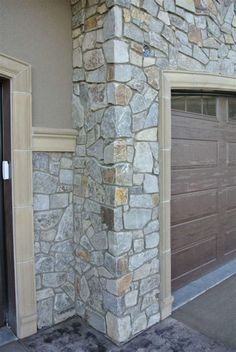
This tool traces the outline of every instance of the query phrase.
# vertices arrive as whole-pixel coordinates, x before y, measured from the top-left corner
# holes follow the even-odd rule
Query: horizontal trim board
[[[76,142],[77,131],[72,129],[64,129],[46,128],[34,127],[32,137],[32,151],[57,152],[75,152]]]

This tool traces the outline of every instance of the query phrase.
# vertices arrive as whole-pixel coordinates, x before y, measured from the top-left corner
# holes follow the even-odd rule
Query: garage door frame
[[[176,71],[162,71],[160,78],[160,115],[159,136],[160,152],[159,150],[160,168],[160,276],[161,280],[160,285],[160,306],[161,320],[172,314],[172,304],[173,300],[171,292],[171,230],[170,210],[171,190],[171,90],[175,89],[179,89],[209,91],[213,90],[215,91],[236,92],[236,78],[225,77],[220,75],[216,75],[196,72]]]

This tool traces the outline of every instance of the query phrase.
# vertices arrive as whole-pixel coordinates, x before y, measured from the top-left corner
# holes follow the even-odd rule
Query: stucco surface
[[[71,128],[71,88],[72,64],[71,53],[72,49],[71,32],[71,11],[69,1],[65,0],[0,0],[0,52],[24,61],[32,65],[33,112],[33,126],[63,128]]]

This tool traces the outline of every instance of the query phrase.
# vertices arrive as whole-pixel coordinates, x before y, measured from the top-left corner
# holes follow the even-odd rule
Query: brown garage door
[[[231,258],[236,252],[236,97],[191,94],[187,95],[178,93],[179,95],[174,94],[172,98],[172,182],[171,221],[172,268],[172,287],[175,289],[194,279],[203,273]]]

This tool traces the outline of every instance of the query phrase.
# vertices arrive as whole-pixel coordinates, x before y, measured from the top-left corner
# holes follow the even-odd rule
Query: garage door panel
[[[193,167],[203,167],[216,166],[218,158],[218,143],[214,141],[195,140],[177,139],[172,139],[172,168]]]
[[[216,190],[209,190],[211,191],[206,191],[190,193],[173,196],[171,202],[171,219],[172,225],[198,218],[216,213],[217,209],[216,208]]]
[[[175,250],[183,248],[184,246],[188,246],[192,244],[200,242],[209,238],[215,237],[216,238],[218,230],[218,224],[217,215],[211,215],[213,216],[208,216],[204,218],[198,219],[188,222],[179,224],[179,225],[172,226],[171,231],[171,249],[175,251]]]
[[[224,177],[223,175],[222,185],[223,187],[230,186],[236,186],[236,167],[227,167],[225,170]]]
[[[232,187],[227,187],[225,191],[226,193],[226,209],[228,210],[236,208],[236,186]]]
[[[236,164],[236,143],[234,143],[230,142],[232,143],[227,143],[226,148],[226,152],[227,154],[226,153],[227,166],[234,166],[235,168]]]
[[[216,141],[219,140],[220,135],[220,131],[216,130],[215,132],[214,130],[214,126],[210,125],[206,127],[201,126],[201,128],[197,127],[192,128],[190,127],[186,127],[186,123],[182,124],[184,125],[173,125],[172,130],[172,135],[173,139],[182,139],[187,135],[189,139],[196,140]],[[199,125],[199,121],[197,121],[198,123]]]
[[[206,265],[206,257],[207,259],[207,263],[211,262],[216,260],[217,251],[217,247],[215,238],[212,238],[207,241],[200,243],[195,246],[183,250],[176,253],[174,252],[171,257],[172,261],[172,277],[177,278],[185,273],[197,269],[201,266]]]
[[[205,115],[190,113],[181,111],[173,110],[172,111],[172,125],[175,126],[175,125],[180,126],[182,125],[183,127],[201,129],[211,129],[212,127],[215,129],[214,133],[217,133],[218,121],[216,117],[209,117]]]
[[[171,196],[171,237],[172,259],[172,283],[174,287],[179,287],[192,278],[196,278],[202,273],[217,265],[221,264],[224,259],[230,259],[232,253],[236,255],[236,123],[227,122],[227,114],[233,112],[228,107],[228,97],[222,97],[210,99],[205,96],[195,95],[194,98],[184,95],[173,101],[185,101],[185,105],[181,105],[185,111],[172,110],[172,125]],[[215,99],[217,109],[204,109],[204,103]],[[199,114],[186,112],[187,108],[196,111],[195,106],[200,107]],[[205,111],[217,116],[211,117],[204,115]],[[187,105],[192,102],[193,106]],[[178,104],[173,106],[178,108]]]
[[[225,226],[225,230],[228,232],[229,231],[233,228],[236,227],[236,209],[232,209],[234,210],[229,210],[225,212],[224,222]]]
[[[236,250],[236,227],[232,228],[231,227],[230,231],[227,231],[225,235],[224,244],[224,253],[226,254]]]
[[[214,168],[203,168],[201,169],[190,169],[186,170],[186,169],[179,170],[173,169],[171,175],[172,180],[171,189],[172,195],[176,195],[178,194],[198,191],[212,189],[216,189],[219,175],[218,169]]]

